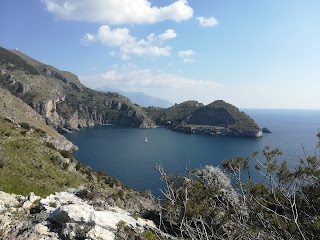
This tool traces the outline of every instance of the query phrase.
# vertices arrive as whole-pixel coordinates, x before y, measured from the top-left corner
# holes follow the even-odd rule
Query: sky
[[[17,48],[26,54],[42,62],[76,74],[83,84],[91,88],[115,88],[124,91],[144,92],[149,95],[166,99],[173,103],[180,103],[187,100],[196,100],[205,104],[221,99],[240,108],[299,109],[320,109],[320,0],[314,0],[187,0],[16,0],[2,0],[0,4],[0,47]]]

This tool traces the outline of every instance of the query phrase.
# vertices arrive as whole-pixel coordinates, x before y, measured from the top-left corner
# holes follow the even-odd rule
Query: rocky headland
[[[221,100],[217,100],[205,106],[197,101],[189,101],[179,104],[167,109],[153,108],[145,108],[145,111],[147,111],[157,124],[165,126],[173,130],[187,133],[234,136],[255,137],[260,137],[263,135],[260,127],[246,114],[234,106]]]

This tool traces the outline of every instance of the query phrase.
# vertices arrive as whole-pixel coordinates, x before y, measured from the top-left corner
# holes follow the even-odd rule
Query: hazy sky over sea
[[[320,0],[298,0],[188,0],[27,0],[1,1],[0,28],[0,46],[7,48],[18,48],[30,56],[45,63],[77,74],[85,85],[91,88],[105,86],[126,91],[139,91],[177,103],[191,99],[197,100],[206,104],[218,99],[222,99],[241,108],[320,108]]]

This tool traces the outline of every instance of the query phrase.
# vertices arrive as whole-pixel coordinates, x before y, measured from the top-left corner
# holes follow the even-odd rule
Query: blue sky
[[[25,53],[45,63],[77,74],[82,82],[90,88],[103,87],[116,88],[126,91],[140,91],[153,96],[164,98],[174,103],[192,99],[197,100],[206,104],[218,99],[222,99],[241,108],[273,108],[320,109],[320,1],[316,0],[305,1],[297,0],[244,0],[240,1],[212,0],[75,0],[8,0],[1,2],[0,27],[0,46],[8,48],[18,48]]]

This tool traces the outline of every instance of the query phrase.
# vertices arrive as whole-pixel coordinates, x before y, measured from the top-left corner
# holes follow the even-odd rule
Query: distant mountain
[[[151,96],[148,95],[142,92],[128,92],[122,91],[118,89],[113,88],[99,87],[101,88],[96,88],[95,90],[103,92],[116,92],[121,94],[129,98],[133,103],[137,104],[142,107],[147,107],[151,106],[155,107],[168,108],[172,106],[173,106],[173,104],[167,100]]]

